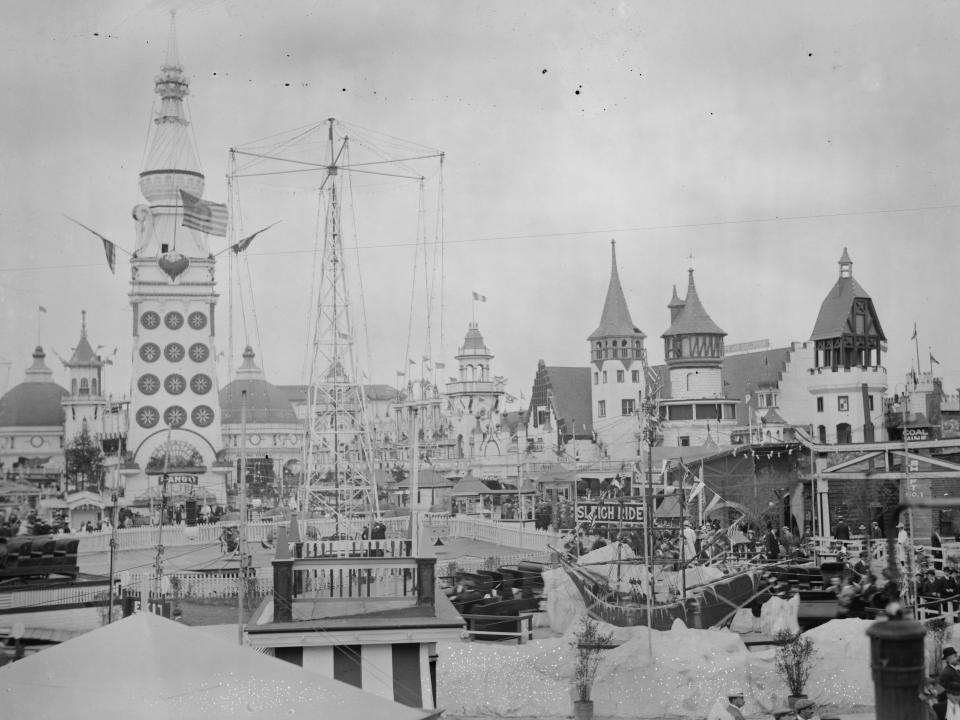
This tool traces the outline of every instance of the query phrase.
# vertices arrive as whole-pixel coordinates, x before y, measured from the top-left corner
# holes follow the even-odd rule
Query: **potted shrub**
[[[775,668],[777,672],[787,685],[790,692],[788,703],[791,709],[797,700],[806,697],[804,690],[814,663],[817,657],[817,652],[811,639],[801,633],[793,633],[789,631],[781,631],[775,635],[775,640],[778,645],[775,656]]]
[[[590,720],[593,716],[592,686],[596,676],[602,652],[612,646],[613,632],[600,632],[599,624],[592,617],[584,616],[581,622],[581,626],[574,634],[571,644],[575,652],[573,680],[576,697],[574,701],[574,720]]]

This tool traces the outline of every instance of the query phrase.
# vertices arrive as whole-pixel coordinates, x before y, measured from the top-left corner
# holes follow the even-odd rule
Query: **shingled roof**
[[[612,247],[612,259],[611,274],[605,301],[599,326],[589,337],[589,342],[603,337],[620,336],[635,336],[643,339],[645,335],[640,329],[635,327],[629,312],[623,292],[617,269],[615,249],[615,241],[611,241]]]
[[[845,247],[839,263],[841,267],[840,277],[823,301],[810,339],[814,341],[840,337],[850,332],[847,322],[855,299],[872,300],[869,295],[852,276],[852,263]],[[886,340],[878,321],[871,301],[869,304],[874,323],[881,340]]]
[[[546,370],[553,399],[554,411],[559,421],[563,423],[565,432],[571,432],[571,423],[575,423],[576,427],[572,429],[573,436],[582,438],[592,436],[592,416],[590,367],[565,367],[547,366]]]
[[[689,275],[687,294],[670,327],[661,337],[665,337],[677,335],[704,334],[727,335],[724,331],[712,320],[700,301],[694,282],[693,271],[691,267]],[[669,307],[674,308],[676,299],[672,299]]]

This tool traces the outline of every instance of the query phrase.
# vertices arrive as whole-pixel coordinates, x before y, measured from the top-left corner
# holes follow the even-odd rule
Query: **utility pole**
[[[246,428],[247,394],[245,389],[241,393],[241,420],[239,498],[239,517],[237,545],[239,556],[238,587],[238,634],[239,644],[243,646],[244,606],[244,600],[246,589],[246,545],[245,541],[246,531],[246,514],[247,510],[246,497]]]

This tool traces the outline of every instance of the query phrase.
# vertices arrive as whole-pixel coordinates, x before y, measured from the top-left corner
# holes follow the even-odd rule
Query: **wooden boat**
[[[654,602],[648,606],[644,598],[635,593],[617,592],[606,579],[586,566],[575,563],[568,557],[561,556],[560,563],[582,596],[588,613],[596,619],[619,627],[646,626],[659,630],[669,630],[676,619],[682,620],[688,627],[705,628],[728,626],[738,610],[743,607],[756,608],[770,596],[761,572],[752,568],[705,583],[688,587],[685,597],[669,602]]]

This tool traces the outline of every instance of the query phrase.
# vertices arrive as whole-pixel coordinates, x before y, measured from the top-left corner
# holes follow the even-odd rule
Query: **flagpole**
[[[916,325],[915,327],[914,334],[914,338],[916,350],[917,362],[917,369],[919,373],[921,367],[920,363],[919,348],[918,336],[916,330]]]

